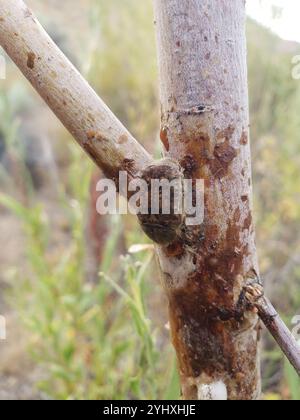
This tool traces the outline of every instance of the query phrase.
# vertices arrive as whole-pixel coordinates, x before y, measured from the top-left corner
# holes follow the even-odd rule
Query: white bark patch
[[[165,286],[169,289],[179,289],[185,287],[189,275],[195,271],[196,267],[193,261],[193,255],[186,253],[180,258],[173,257],[175,258],[166,257],[162,248],[158,247],[156,249],[161,269],[164,275],[165,281]]]
[[[199,384],[198,387],[198,399],[201,400],[218,401],[227,400],[228,398],[226,385],[221,381],[220,381],[209,384]]]

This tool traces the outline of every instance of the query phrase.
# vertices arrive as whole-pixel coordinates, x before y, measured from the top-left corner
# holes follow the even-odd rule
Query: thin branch
[[[245,288],[246,298],[249,304],[257,309],[259,315],[266,327],[272,335],[300,377],[300,347],[296,340],[283,321],[267,297],[265,297],[263,287],[256,283],[254,284],[250,284]]]
[[[130,173],[140,170],[153,160],[149,155],[120,122],[50,38],[38,21],[22,0],[0,0],[0,44],[45,101],[77,141],[109,178],[117,177],[119,170],[125,170]]]

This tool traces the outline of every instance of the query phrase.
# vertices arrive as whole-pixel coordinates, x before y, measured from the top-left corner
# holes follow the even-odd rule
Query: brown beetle
[[[170,189],[170,196],[165,196],[166,192],[163,187],[159,189],[159,197],[155,198],[159,200],[159,214],[151,214],[152,199],[153,180],[161,181],[166,180],[173,183],[171,185],[177,185],[181,191],[179,191],[181,197],[183,196],[182,185],[183,175],[179,164],[175,161],[169,158],[165,158],[154,163],[145,168],[141,174],[141,178],[147,182],[148,188],[148,214],[139,214],[138,217],[142,228],[146,235],[156,243],[166,246],[172,244],[180,236],[181,230],[184,224],[184,214],[182,210],[180,214],[176,214],[175,192],[173,188]],[[162,207],[163,199],[168,199],[170,198],[170,214],[163,214]]]

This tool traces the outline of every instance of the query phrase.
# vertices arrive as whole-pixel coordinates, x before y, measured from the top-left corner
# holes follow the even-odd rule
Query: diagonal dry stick
[[[300,377],[300,346],[279,315],[269,300],[264,294],[264,289],[260,284],[256,283],[247,285],[245,289],[245,296],[248,303],[256,308],[261,319],[271,334],[298,374]]]

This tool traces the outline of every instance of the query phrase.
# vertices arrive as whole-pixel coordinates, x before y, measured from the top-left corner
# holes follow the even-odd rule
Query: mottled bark
[[[243,294],[243,289],[249,278],[257,278],[258,272],[251,208],[252,204],[246,53],[245,24],[245,0],[155,0],[155,17],[157,32],[161,95],[161,137],[166,156],[179,160],[186,178],[205,179],[205,223],[198,227],[187,228],[178,242],[166,248],[158,248],[158,255],[169,304],[171,329],[180,369],[183,399],[257,399],[260,394],[260,379],[258,355],[258,339],[259,325],[256,313],[248,310]]]

